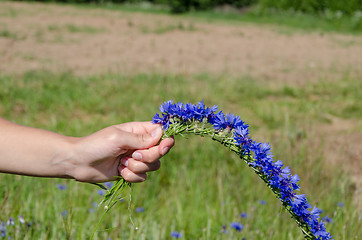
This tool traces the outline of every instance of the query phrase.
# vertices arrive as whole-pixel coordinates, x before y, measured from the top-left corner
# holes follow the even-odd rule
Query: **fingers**
[[[138,174],[139,173],[145,173],[151,171],[155,171],[159,169],[161,165],[161,162],[158,160],[151,163],[146,163],[132,159],[133,158],[124,158],[121,160],[121,164],[134,173]]]
[[[149,121],[150,122],[129,122],[116,125],[115,126],[121,130],[123,131],[130,132],[136,134],[138,134],[151,133],[153,129],[160,125],[156,124],[153,124],[153,123]]]
[[[161,137],[163,132],[160,126],[158,125],[153,125],[153,128],[147,130],[150,130],[150,132],[147,131],[143,133],[138,134],[121,130],[122,131],[120,135],[119,136],[119,141],[120,145],[124,148],[133,149],[145,149],[150,147],[156,145]]]
[[[126,166],[120,165],[119,168],[120,175],[127,181],[133,183],[142,182],[146,180],[147,176],[147,174],[145,173],[137,173],[139,174],[134,173],[130,170],[125,167]]]
[[[148,149],[135,151],[132,155],[132,157],[125,157],[121,159],[121,164],[119,168],[120,175],[127,181],[135,183],[136,182],[140,182],[145,181],[147,177],[146,172],[159,170],[161,163],[159,160],[163,155],[165,155],[174,144],[175,142],[173,138],[168,138],[163,140],[162,140],[158,146],[155,146]]]
[[[146,163],[151,163],[159,159],[169,151],[173,146],[175,142],[173,138],[169,138],[162,140],[158,146],[155,146],[148,149],[140,150],[135,151],[132,155],[132,158],[136,160],[142,161]]]
[[[159,154],[163,156],[163,155],[167,154],[170,149],[174,146],[175,142],[174,137],[170,137],[168,138],[167,138],[161,141],[158,148],[159,152]]]

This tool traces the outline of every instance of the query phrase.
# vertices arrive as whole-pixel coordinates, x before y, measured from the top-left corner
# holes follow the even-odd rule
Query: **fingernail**
[[[161,127],[157,127],[154,131],[151,132],[151,137],[153,137],[153,138],[159,135],[160,133],[161,131],[162,133],[162,128]]]
[[[122,158],[121,160],[121,164],[127,167],[128,165],[128,159],[126,158]]]
[[[142,154],[138,152],[134,152],[132,155],[132,158],[136,160],[142,160]]]
[[[162,153],[161,151],[162,155],[164,155],[168,152],[169,148],[168,147],[164,147],[166,148],[163,148]]]
[[[119,169],[120,174],[121,176],[123,172],[125,168],[126,167],[122,165],[118,167],[120,168]]]

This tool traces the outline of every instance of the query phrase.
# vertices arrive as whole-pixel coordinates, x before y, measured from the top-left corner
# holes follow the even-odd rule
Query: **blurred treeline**
[[[356,12],[362,11],[362,0],[285,0],[168,0],[115,0],[40,0],[38,1],[51,2],[82,3],[133,3],[148,2],[168,6],[172,12],[177,13],[186,12],[192,10],[205,10],[226,5],[237,8],[244,8],[252,6],[257,6],[261,8],[271,9],[290,10],[316,14],[317,13],[322,13],[326,11],[331,12],[338,12],[342,14],[350,15]]]

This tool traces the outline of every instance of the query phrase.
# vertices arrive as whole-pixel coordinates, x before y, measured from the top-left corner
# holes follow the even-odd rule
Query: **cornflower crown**
[[[297,194],[300,188],[298,184],[299,180],[299,175],[292,175],[289,166],[284,167],[282,160],[274,161],[269,143],[260,143],[252,140],[249,134],[249,126],[236,115],[230,113],[226,114],[218,110],[218,106],[206,107],[202,101],[197,104],[185,103],[174,103],[170,100],[162,104],[159,109],[161,113],[156,113],[152,121],[155,124],[161,124],[164,131],[162,138],[179,135],[192,134],[211,137],[214,140],[219,142],[228,148],[248,164],[254,171],[267,185],[281,202],[283,206],[292,216],[304,234],[305,239],[310,239],[327,240],[332,239],[331,233],[327,232],[324,222],[320,218],[321,210],[316,207],[312,208],[311,204],[308,202],[305,194]],[[106,203],[105,214],[114,205],[119,195],[129,184],[123,179],[119,179],[113,187],[108,192],[103,199],[103,203]]]

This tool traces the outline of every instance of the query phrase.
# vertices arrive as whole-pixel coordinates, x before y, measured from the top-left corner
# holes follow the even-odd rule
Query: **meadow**
[[[3,48],[0,70],[0,116],[20,124],[46,129],[70,136],[84,136],[113,124],[131,121],[150,121],[161,103],[170,100],[195,103],[203,99],[206,105],[218,105],[221,110],[234,113],[250,124],[251,134],[257,141],[270,142],[275,159],[280,159],[301,177],[301,191],[307,195],[311,204],[323,209],[322,215],[327,221],[327,228],[336,239],[362,239],[360,149],[362,130],[362,109],[360,103],[362,84],[361,68],[340,66],[311,70],[322,74],[308,74],[308,79],[290,82],[284,80],[292,73],[301,74],[303,69],[289,69],[267,77],[254,72],[194,71],[186,73],[161,71],[130,67],[124,72],[94,71],[84,75],[84,70],[58,68],[58,60],[47,51],[47,64],[20,66],[17,74],[15,65],[8,68],[16,58],[21,58],[25,62],[35,63],[41,56],[20,49],[11,58]],[[176,231],[183,233],[182,239],[304,239],[302,234],[287,212],[283,211],[280,203],[260,179],[237,157],[217,143],[198,137],[176,138],[176,145],[163,160],[161,170],[150,174],[146,182],[132,185],[131,189],[124,193],[124,197],[102,221],[94,239],[172,239],[171,232]],[[103,212],[98,205],[104,193],[95,185],[60,179],[44,179],[0,174],[0,224],[7,229],[3,239],[89,239]],[[107,27],[76,24],[63,23],[42,25],[41,34],[28,37],[17,28],[8,27],[0,39],[1,43],[35,41],[41,44],[70,45],[79,39],[75,34],[86,36],[109,33]],[[193,34],[203,28],[202,23],[194,19],[185,28],[179,29],[180,18],[187,22],[192,20],[182,17],[177,17],[174,28],[147,28],[146,32],[139,27],[137,31],[140,36],[167,34],[174,31],[178,34]],[[338,45],[341,51],[360,50],[360,36],[347,36],[352,42],[352,46]],[[230,227],[230,222],[241,222],[245,227],[240,233]],[[12,17],[1,15],[6,26],[11,26],[11,19],[22,15],[21,11]],[[53,42],[54,32],[72,34],[72,39],[65,34],[58,42]],[[126,25],[133,25],[128,16],[137,13],[127,12]],[[332,35],[331,40],[340,39],[346,42],[344,37]],[[66,11],[66,7],[57,6],[59,12]],[[288,29],[288,33],[296,34],[293,29]],[[102,10],[102,14],[108,14],[107,10]],[[310,36],[303,31],[302,36]]]

